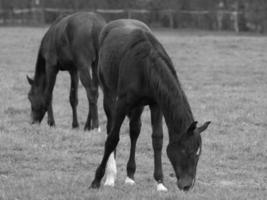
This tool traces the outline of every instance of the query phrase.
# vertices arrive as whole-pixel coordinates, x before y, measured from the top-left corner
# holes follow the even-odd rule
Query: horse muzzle
[[[31,117],[31,124],[40,124],[43,118],[43,116],[40,116],[34,115],[32,112]]]
[[[185,192],[186,192],[193,188],[195,181],[195,179],[194,178],[186,177],[187,178],[180,179],[177,181],[177,185],[179,189]]]
[[[31,120],[31,124],[33,125],[34,124],[40,124],[42,122],[38,120]]]

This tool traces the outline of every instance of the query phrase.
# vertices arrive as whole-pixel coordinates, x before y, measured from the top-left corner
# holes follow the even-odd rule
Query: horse
[[[60,70],[69,72],[71,80],[69,99],[73,115],[72,127],[76,129],[79,125],[77,118],[78,92],[78,86],[79,78],[86,91],[89,104],[89,110],[87,119],[83,130],[88,130],[96,128],[99,126],[97,105],[98,95],[98,88],[97,67],[99,44],[98,38],[101,30],[106,22],[101,16],[94,13],[86,12],[80,12],[65,16],[56,20],[47,31],[42,39],[39,49],[35,69],[34,79],[27,77],[27,79],[31,87],[28,96],[31,106],[31,113],[32,123],[41,123],[42,119],[47,111],[48,117],[47,123],[51,126],[55,126],[52,104],[52,94],[56,79],[57,74]]]
[[[95,177],[90,186],[90,188],[96,189],[100,187],[101,180],[105,172],[106,164],[109,171],[110,169],[109,162],[116,147],[119,141],[120,133],[120,127],[126,116],[129,118],[130,136],[131,143],[129,159],[127,165],[127,177],[124,183],[135,184],[134,176],[136,169],[135,157],[136,143],[140,133],[141,123],[140,117],[143,111],[144,106],[148,105],[150,109],[152,129],[152,143],[154,154],[154,178],[157,183],[157,191],[168,191],[164,184],[162,168],[162,149],[163,137],[162,118],[164,117],[167,125],[169,137],[169,143],[167,147],[167,155],[175,172],[178,188],[183,191],[187,191],[193,187],[195,180],[197,164],[201,153],[202,144],[201,141],[201,133],[209,126],[210,121],[205,122],[202,126],[197,126],[197,122],[194,119],[189,103],[178,79],[173,63],[164,48],[152,33],[150,29],[140,21],[127,19],[119,19],[111,22],[104,26],[100,34],[100,47],[98,67],[98,72],[100,84],[104,95],[104,109],[108,118],[107,127],[108,136],[105,142],[104,153],[102,160],[95,173]]]

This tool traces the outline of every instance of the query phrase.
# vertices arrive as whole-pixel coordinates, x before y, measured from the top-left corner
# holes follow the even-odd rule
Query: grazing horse
[[[154,153],[154,177],[157,183],[157,191],[168,191],[163,182],[162,159],[161,161],[163,137],[162,118],[164,117],[168,128],[169,138],[169,143],[167,147],[167,154],[175,172],[177,180],[177,185],[179,189],[186,191],[193,187],[195,180],[197,163],[201,152],[201,133],[207,128],[210,122],[206,122],[201,126],[197,127],[197,123],[194,119],[189,103],[177,77],[173,64],[160,42],[156,39],[147,26],[140,21],[122,19],[111,22],[104,27],[100,35],[100,47],[98,69],[100,84],[103,90],[104,96],[104,107],[108,120],[107,127],[108,135],[105,145],[104,155],[101,162],[96,171],[94,179],[90,188],[99,188],[109,157],[115,149],[119,141],[119,135],[121,124],[127,115],[129,118],[131,146],[129,159],[127,165],[127,174],[126,183],[134,184],[134,174],[136,169],[135,156],[136,142],[140,132],[141,124],[140,116],[145,105],[150,106],[152,130],[152,142]]]
[[[86,90],[89,103],[89,111],[86,123],[84,129],[88,130],[99,127],[97,106],[98,92],[97,66],[99,45],[98,39],[101,30],[105,24],[105,20],[100,16],[93,13],[83,12],[79,12],[62,18],[55,21],[51,26],[42,39],[38,54],[35,70],[34,78],[32,79],[27,76],[28,81],[31,86],[28,96],[31,104],[31,111],[32,123],[40,123],[42,120],[46,112],[48,112],[48,123],[51,127],[55,125],[52,106],[52,94],[56,79],[57,74],[59,70],[66,70],[70,73],[71,81],[70,95],[69,98],[73,114],[73,118],[72,127],[74,128],[79,126],[77,118],[77,109],[78,99],[77,94],[79,78]]]

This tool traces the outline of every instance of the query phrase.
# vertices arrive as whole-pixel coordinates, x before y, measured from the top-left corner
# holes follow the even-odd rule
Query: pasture
[[[42,36],[47,28],[26,28],[14,27],[6,28],[0,27],[0,161],[0,200],[83,199],[94,199],[98,200],[115,199],[169,199],[266,199],[267,191],[267,54],[267,38],[256,35],[239,35],[228,33],[199,32],[155,30],[156,35],[162,43],[172,59],[190,104],[196,120],[200,123],[211,119],[212,124],[202,136],[203,143],[202,152],[198,166],[197,178],[194,189],[186,193],[180,192],[176,186],[174,178],[170,177],[173,170],[166,154],[166,146],[168,142],[168,136],[166,126],[164,130],[163,167],[165,178],[165,184],[170,191],[166,193],[157,193],[153,174],[153,154],[151,138],[150,113],[146,109],[142,116],[143,124],[138,142],[136,155],[137,169],[135,177],[137,185],[133,186],[124,186],[124,180],[126,176],[126,165],[129,153],[128,120],[124,122],[121,131],[121,137],[117,151],[118,177],[114,188],[105,187],[101,186],[100,190],[89,190],[96,168],[102,158],[104,141],[106,137],[106,119],[102,106],[102,91],[99,98],[99,111],[101,132],[84,132],[83,127],[87,116],[88,106],[84,88],[80,84],[79,91],[78,117],[81,127],[77,130],[71,130],[72,114],[69,99],[70,78],[68,73],[64,72],[59,73],[54,91],[53,100],[56,128],[50,128],[46,123],[46,116],[40,126],[29,124],[30,118],[30,105],[27,98],[29,86],[25,75],[33,76],[37,52]]]

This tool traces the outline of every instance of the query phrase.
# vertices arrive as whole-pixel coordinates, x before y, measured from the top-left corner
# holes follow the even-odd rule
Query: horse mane
[[[130,64],[129,59],[134,62],[137,67],[141,65],[144,67],[145,77],[146,81],[150,87],[162,109],[167,124],[176,128],[174,129],[181,134],[186,131],[194,120],[192,112],[186,96],[179,81],[175,70],[172,62],[170,58],[163,47],[154,36],[150,33],[145,31],[139,30],[134,30],[132,39],[133,38],[126,48],[125,58]]]
[[[165,112],[165,117],[169,118],[171,123],[176,127],[176,130],[181,130],[182,132],[186,131],[194,120],[192,112],[186,96],[178,79],[176,74],[173,74],[174,67],[168,65],[164,58],[163,58],[156,52],[152,52],[150,59],[147,66],[146,66],[148,78],[152,87],[155,92],[155,96],[161,101],[161,105],[164,105]]]
[[[45,44],[51,35],[51,34],[57,26],[59,22],[65,18],[66,19],[67,19],[72,15],[63,14],[56,18],[56,20],[52,23],[50,27],[44,35],[41,41],[41,44],[40,44],[37,56],[37,58],[35,66],[34,85],[43,88],[45,88],[46,80],[45,82],[46,70],[46,61],[44,57],[44,52],[42,51],[45,51],[44,46],[45,48]],[[66,29],[67,24],[65,21],[64,26]]]
[[[34,84],[32,85],[44,88],[45,80],[46,69],[45,68],[45,60],[42,54],[42,42],[41,44],[38,51],[37,58],[35,66],[35,71],[34,78],[33,77]]]

